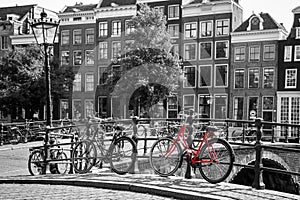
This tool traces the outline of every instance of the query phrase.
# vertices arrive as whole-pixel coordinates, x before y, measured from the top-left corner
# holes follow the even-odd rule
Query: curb
[[[147,193],[153,195],[178,199],[189,200],[216,200],[227,199],[229,198],[216,197],[212,195],[205,194],[201,194],[196,192],[188,191],[184,191],[176,189],[166,188],[155,186],[145,185],[137,183],[119,182],[112,181],[94,180],[76,180],[54,179],[0,179],[0,184],[35,184],[58,185],[66,185],[73,186],[90,187],[106,189],[119,190],[140,193]]]

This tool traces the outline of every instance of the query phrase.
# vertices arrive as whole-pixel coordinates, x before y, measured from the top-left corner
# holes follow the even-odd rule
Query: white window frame
[[[295,45],[294,48],[295,48],[294,57],[294,61],[300,61],[300,45]],[[297,60],[297,54],[299,58]]]
[[[86,44],[94,44],[95,40],[95,29],[93,28],[88,28],[90,29],[86,29],[85,32],[85,40]],[[92,34],[88,34],[89,31],[93,31],[94,35],[93,33],[93,40],[92,42],[89,42],[89,38]]]
[[[259,102],[259,96],[248,96],[246,106],[247,106],[246,111],[247,109],[247,118],[245,119],[249,119],[250,117],[250,108],[249,110],[250,102],[250,98],[257,98],[257,105],[256,116],[258,116],[259,108],[259,104],[260,100]]]
[[[285,88],[296,88],[297,86],[297,69],[293,68],[294,69],[286,69],[285,74]],[[295,71],[295,85],[293,86],[289,86],[287,85],[288,81],[287,83],[288,75],[288,71]]]
[[[199,73],[198,84],[199,88],[210,88],[212,87],[213,75],[213,66],[211,65],[199,65],[199,69],[198,72],[199,70],[198,75]],[[209,86],[201,86],[200,81],[201,83],[201,67],[210,67],[210,81]]]
[[[168,20],[170,20],[179,19],[180,15],[180,5],[179,4],[175,4],[173,5],[169,5],[168,8]],[[178,7],[178,16],[174,17],[170,17],[170,8],[172,7]]]
[[[261,49],[260,45],[253,45],[249,46],[249,62],[259,62],[260,61],[261,53]],[[257,60],[252,60],[251,57],[251,48],[252,48],[256,47],[254,48],[258,47],[259,51],[259,56]]]
[[[80,102],[81,106],[81,110],[79,112],[81,116],[79,118],[80,120],[83,116],[82,115],[82,103],[81,99],[73,99],[72,102],[72,118],[74,119],[78,119],[76,116],[75,110],[76,106],[75,108],[75,102]]]
[[[120,56],[122,53],[122,45],[121,41],[113,41],[111,44],[111,51],[112,55],[111,53],[111,58],[114,59],[118,57],[119,55],[116,57],[114,57],[114,47],[113,49],[114,43],[119,43],[120,45]]]
[[[300,27],[296,27],[296,35],[295,39],[300,39]]]
[[[111,32],[111,37],[121,37],[122,29],[122,24],[121,20],[114,20],[116,21],[112,21],[111,25],[112,23]],[[117,30],[117,34],[114,34],[114,23],[116,23],[120,25],[121,26],[118,26]]]
[[[246,47],[244,46],[238,46],[234,48],[234,61],[237,62],[244,62],[246,59]],[[238,48],[243,49],[244,49],[244,59],[237,60],[237,58],[236,60],[237,54],[236,53]]]
[[[217,21],[216,19],[215,26],[215,36],[218,37],[228,36],[230,33],[230,20],[228,19],[218,19]],[[219,21],[228,21],[228,32],[225,34],[218,35],[218,26],[217,28],[218,24]]]
[[[99,42],[99,47],[98,51],[100,52],[98,52],[99,60],[107,60],[108,58],[108,42]],[[103,58],[99,55],[101,55],[100,47],[103,43],[104,47],[106,44],[106,57],[103,56]],[[103,55],[105,55],[104,52],[103,50]],[[105,50],[105,48],[102,49]]]
[[[268,45],[264,45],[263,50],[263,59],[264,61],[268,61],[275,60],[276,56],[276,49],[275,44],[266,44]],[[265,48],[268,47],[272,47],[270,46],[274,47],[274,57],[272,58],[265,58],[265,52],[266,54]]]
[[[82,43],[82,29],[74,29],[73,32],[73,45],[81,45]],[[77,35],[80,35],[81,39],[80,38],[80,43],[75,43],[75,38],[76,40],[75,35],[76,32],[80,32],[81,33]]]
[[[94,65],[95,63],[95,59],[94,50],[85,50],[85,64],[88,65]],[[88,57],[88,55],[87,57],[88,52],[92,53],[93,56],[92,63],[88,63],[88,59],[87,61]]]
[[[228,95],[226,94],[221,93],[219,94],[215,94],[213,98],[214,99],[213,104],[213,112],[214,110],[213,115],[214,120],[216,117],[216,97],[223,97],[225,100],[225,117],[224,119],[226,119],[228,114]],[[216,118],[218,119],[222,119],[224,118]]]
[[[229,65],[227,64],[216,64],[214,68],[215,68],[214,71],[214,87],[217,88],[224,88],[228,87],[229,70]],[[220,66],[226,66],[227,72],[226,82],[224,86],[217,86],[216,84],[217,78],[216,80],[217,74],[216,76],[217,71],[217,67]]]
[[[85,74],[85,91],[88,92],[93,92],[95,89],[95,80],[94,73],[88,72]],[[92,90],[88,90],[88,86],[87,88],[88,83],[92,83],[91,82],[87,82],[88,79],[87,78],[90,74],[93,78],[93,83],[92,81],[93,86]]]
[[[187,61],[193,61],[197,60],[197,43],[185,43],[184,46],[184,53],[183,51],[184,56],[184,60]],[[187,45],[195,45],[195,59],[186,59],[186,51],[185,50]]]
[[[245,84],[246,72],[245,74],[246,70],[245,68],[237,68],[235,69],[234,70],[234,78],[233,76],[234,80],[233,85],[234,89],[245,89]],[[236,88],[236,83],[235,85],[236,81],[236,71],[239,70],[243,70],[244,72],[244,77],[243,86],[240,88]]]
[[[75,78],[73,82],[73,90],[72,88],[73,92],[81,92],[82,88],[82,77],[81,73],[77,73],[76,75],[75,73]],[[76,80],[78,80],[79,86],[78,85],[79,90],[76,90],[74,85],[76,84],[74,84]],[[77,76],[78,79],[76,79]]]
[[[61,65],[70,65],[70,52],[68,51],[61,51]],[[63,57],[64,53],[68,53],[69,61],[69,63],[65,64],[67,63],[63,63]],[[65,56],[64,55],[64,57],[65,57]]]
[[[245,97],[243,96],[234,96],[233,99],[233,105],[232,103],[233,107],[232,105],[233,113],[232,111],[233,115],[232,115],[234,120],[238,120],[237,117],[236,113],[235,112],[235,99],[237,99],[242,98],[243,100],[242,112],[243,110],[244,112],[245,101]],[[244,117],[244,113],[243,111],[242,118],[243,120]]]
[[[183,96],[183,100],[182,98],[183,104],[182,103],[183,106],[183,111],[187,109],[184,108],[193,109],[195,109],[195,94],[186,94],[184,95]],[[185,107],[185,97],[189,97],[187,96],[192,96],[194,101],[193,102],[193,106],[191,107]]]
[[[190,65],[188,66],[184,66],[184,70],[183,71],[184,75],[183,84],[183,88],[196,88],[197,84],[197,67],[194,65]],[[186,71],[186,68],[194,68],[195,70],[194,74],[195,78],[195,84],[194,86],[190,86],[185,75]]]
[[[180,29],[179,24],[169,24],[168,26],[168,30],[171,38],[179,38],[180,33],[179,29],[179,27]],[[170,28],[173,27],[171,28],[176,27],[178,28],[178,32],[175,31],[176,34],[174,35],[176,36],[172,36],[170,33]],[[175,29],[176,31],[176,28]]]
[[[70,43],[70,30],[62,30],[61,33],[61,46],[65,45],[69,45]],[[64,36],[66,37],[66,35],[64,35],[64,33],[67,33],[68,37],[68,41],[66,43],[62,42],[65,40],[63,40]]]
[[[93,104],[93,115],[95,111],[94,109],[95,105],[95,103],[93,99],[85,99],[84,104],[84,112],[85,118],[89,117],[87,115],[87,105],[86,107],[87,103],[88,102],[92,102]]]
[[[209,97],[209,101],[211,101],[207,104],[204,105],[210,105],[209,116],[211,119],[212,117],[213,103],[213,97],[209,94],[198,94],[198,113],[201,114],[200,111],[200,98],[203,97]]]
[[[227,40],[224,40],[220,41],[216,41],[215,44],[215,58],[216,60],[227,59],[229,58],[229,47],[230,49],[229,45],[229,41]],[[226,57],[218,58],[217,57],[217,43],[221,43],[219,42],[226,42],[227,44],[226,56],[227,55]]]
[[[260,69],[257,67],[250,67],[252,68],[248,68],[248,88],[250,89],[256,89],[260,88],[261,77],[260,76]],[[252,69],[257,70],[258,70],[258,86],[256,87],[252,87],[250,88],[250,70],[254,70]]]
[[[108,35],[108,22],[107,21],[103,22],[105,21],[101,22],[99,22],[99,37],[107,37]],[[102,24],[103,25],[106,25],[106,29],[101,29]],[[100,31],[103,30],[105,31]],[[101,34],[102,33],[104,34]]]
[[[197,22],[186,22],[188,23],[184,23],[184,38],[187,39],[193,39],[197,38],[198,29],[197,26]],[[193,25],[194,23],[196,28],[195,31],[195,36],[187,37],[186,34],[186,29],[187,31],[186,26],[187,25]]]
[[[72,57],[73,55],[73,64],[74,66],[78,66],[82,65],[83,60],[82,62],[83,58],[82,51],[80,50],[74,50],[73,53]],[[81,63],[79,64],[75,64],[75,52],[80,52],[81,54]]]
[[[292,46],[290,45],[286,45],[288,46],[284,46],[284,62],[291,62],[292,60]]]
[[[125,34],[126,36],[132,34],[130,33],[134,32],[135,28],[133,26],[129,26],[128,23],[131,21],[129,20],[125,20]]]
[[[205,21],[200,21],[200,25],[199,30],[200,28],[199,34],[199,38],[208,38],[213,37],[214,33],[213,32],[214,27],[213,20],[207,20]],[[211,24],[211,35],[209,36],[202,36],[202,23],[207,23],[210,22]]]
[[[269,88],[270,87],[265,87],[265,85],[264,80],[262,84],[264,86],[262,87],[268,89],[275,88],[275,68],[273,67],[265,67],[263,70],[263,81],[265,77],[265,71],[268,69],[273,69],[273,78],[272,83],[273,81],[273,87]]]
[[[214,53],[213,48],[214,50],[213,46],[213,42],[211,41],[206,41],[204,42],[200,42],[199,45],[199,60],[212,60],[213,56],[213,51]],[[209,58],[201,58],[201,44],[203,43],[211,43],[211,57]]]

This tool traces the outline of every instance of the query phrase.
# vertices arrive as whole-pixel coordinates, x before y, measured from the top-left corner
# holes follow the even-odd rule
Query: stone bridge
[[[296,152],[287,151],[275,149],[264,149],[262,153],[262,161],[263,167],[274,168],[284,170],[291,172],[295,172],[300,173],[300,154]],[[298,176],[286,175],[268,171],[263,171],[263,181],[265,185],[266,189],[270,189],[292,193],[299,194],[299,187],[300,177]],[[231,174],[227,180],[228,182],[251,186],[253,182],[254,178],[254,170],[245,167],[235,166],[233,169]],[[256,158],[256,153],[253,146],[232,145],[234,149],[236,156],[235,163],[239,164],[248,165],[254,165]],[[262,144],[269,146],[273,146],[285,148],[289,148],[300,149],[300,144],[282,143],[269,143],[265,142]]]

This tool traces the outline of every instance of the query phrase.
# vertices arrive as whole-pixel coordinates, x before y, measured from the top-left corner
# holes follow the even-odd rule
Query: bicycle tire
[[[72,164],[73,168],[76,173],[85,173],[87,172],[95,165],[97,156],[97,151],[95,146],[92,141],[86,140],[82,140],[84,141],[80,141],[74,148],[72,152],[71,161],[72,159]]]
[[[57,164],[57,172],[60,174],[66,174],[69,169],[69,164],[67,160],[68,158],[65,152],[58,152],[56,158],[57,162],[56,160]]]
[[[205,180],[211,183],[218,183],[223,181],[228,177],[232,170],[233,166],[234,159],[235,157],[232,149],[229,143],[222,139],[218,138],[214,138],[207,141],[209,142],[205,144],[201,149],[198,159],[202,161],[207,160],[205,161],[211,160],[211,153],[214,153],[214,156],[218,156],[218,159],[216,162],[214,158],[212,162],[202,162],[201,161],[199,170],[200,170],[200,173]],[[212,152],[211,149],[215,150]]]
[[[175,143],[174,149],[169,149],[171,148],[174,141],[173,139],[169,138],[161,138],[152,145],[150,152],[150,164],[155,173],[160,175],[164,177],[172,175],[177,171],[182,161],[181,153],[182,153],[180,145],[177,143]],[[169,150],[172,151],[171,155],[167,157],[164,156]]]
[[[122,175],[128,173],[133,167],[135,163],[136,159],[137,150],[135,144],[135,143],[131,138],[127,137],[121,137],[114,141],[114,142],[108,153],[110,157],[110,166],[112,171],[118,174]]]
[[[44,160],[44,155],[42,151],[37,149],[35,150],[34,150],[30,153],[28,161],[28,168],[29,172],[32,176],[37,175],[38,175],[42,174],[44,170],[43,168],[45,167],[43,162]]]

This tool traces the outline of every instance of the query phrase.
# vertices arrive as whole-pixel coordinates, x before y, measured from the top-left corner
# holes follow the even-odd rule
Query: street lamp
[[[47,15],[43,8],[43,10],[40,15],[42,17],[38,19],[34,19],[31,23],[30,21],[30,25],[36,41],[38,45],[42,45],[44,48],[44,64],[46,80],[46,123],[47,127],[52,125],[51,103],[51,92],[50,73],[50,69],[48,55],[48,47],[53,45],[55,41],[55,38],[59,24],[59,21],[55,21],[51,18],[47,18]]]

